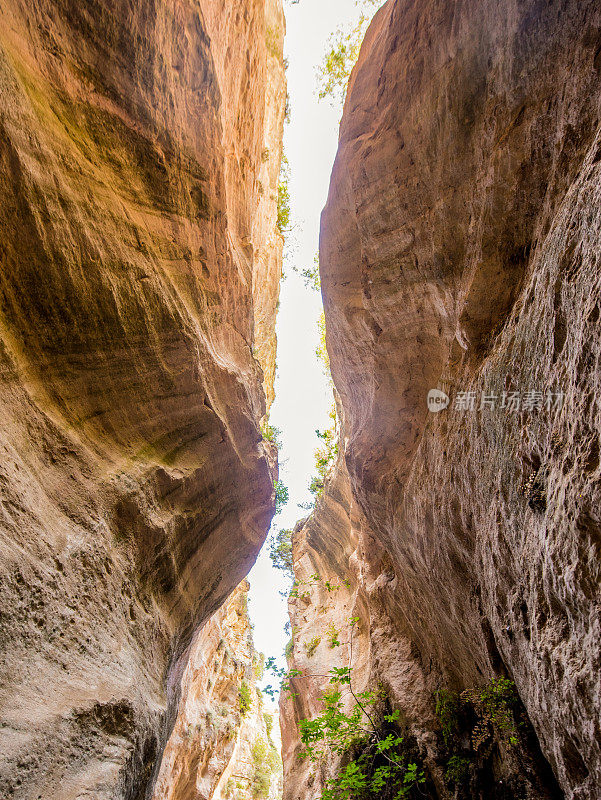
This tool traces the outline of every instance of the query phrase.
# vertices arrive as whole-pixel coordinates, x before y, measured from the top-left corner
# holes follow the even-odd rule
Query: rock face
[[[347,533],[352,559],[340,544],[341,524],[331,522],[332,493],[338,493],[342,474],[332,478],[311,522],[297,535],[296,560],[303,576],[303,560],[319,554],[331,573],[356,574],[370,614],[370,636],[363,646],[374,679],[383,680],[406,722],[425,749],[435,797],[455,792],[436,765],[441,740],[432,698],[436,690],[464,691],[485,687],[497,675],[513,680],[536,735],[520,743],[518,761],[532,765],[521,789],[531,797],[596,798],[601,784],[599,617],[601,537],[599,466],[600,279],[596,244],[601,226],[600,193],[601,8],[597,2],[420,2],[389,0],[372,22],[350,82],[327,206],[323,214],[320,262],[331,369],[342,407],[341,474],[348,470]],[[516,758],[507,747],[496,753],[493,773],[508,789],[478,789],[483,797],[520,796],[510,785]],[[288,797],[305,797],[307,775],[287,758]],[[291,721],[311,704],[303,697],[304,708],[285,708],[285,754],[294,752],[296,731]],[[436,388],[451,396],[448,409],[428,412],[427,393]],[[317,636],[313,610],[295,638]]]
[[[281,266],[281,238],[275,226],[285,92],[281,47],[284,25],[280,0],[149,2],[43,0],[30,4],[8,0],[0,7],[0,264],[1,461],[0,796],[10,798],[149,798],[164,746],[178,714],[179,678],[185,673],[191,639],[247,573],[265,537],[274,506],[275,453],[258,428],[273,395],[274,323]]]
[[[350,523],[351,498],[348,477],[343,468],[338,468],[329,481],[328,488],[319,505],[319,511],[297,525],[293,535],[295,586],[289,600],[290,623],[293,634],[287,665],[294,676],[290,681],[291,691],[282,692],[280,699],[280,722],[282,730],[282,754],[285,770],[284,797],[292,799],[318,796],[319,786],[336,771],[339,761],[334,758],[316,765],[301,757],[304,749],[299,741],[297,726],[299,720],[313,717],[322,711],[320,697],[329,686],[329,669],[353,664],[353,688],[358,692],[368,686],[371,669],[370,612],[363,589],[356,552],[358,547],[357,528]],[[352,699],[347,697],[347,713]]]
[[[281,787],[281,760],[271,740],[273,717],[264,709],[261,692],[256,687],[257,672],[262,668],[262,656],[255,651],[247,608],[248,582],[243,582],[224,605],[201,630],[193,643],[181,687],[183,701],[180,706],[177,720],[165,750],[153,800],[225,800],[234,796],[242,800],[256,796],[276,798]],[[263,774],[263,785],[258,787]]]

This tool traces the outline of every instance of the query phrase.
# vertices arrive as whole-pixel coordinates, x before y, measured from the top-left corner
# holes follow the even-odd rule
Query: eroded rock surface
[[[262,655],[255,651],[247,608],[248,584],[245,580],[195,637],[182,681],[182,699],[177,720],[165,750],[152,800],[226,800],[231,797],[246,800],[258,796],[276,799],[281,791],[281,760],[272,739],[274,718],[265,708],[255,681],[262,667]]]
[[[320,262],[332,375],[341,401],[343,466],[349,472],[349,521],[357,547],[355,558],[370,611],[372,677],[387,680],[392,698],[435,762],[438,730],[432,695],[440,688],[460,692],[487,685],[495,676],[508,675],[515,683],[545,758],[528,749],[540,773],[527,789],[532,797],[597,798],[601,781],[599,618],[601,535],[599,473],[600,278],[597,243],[601,226],[600,191],[601,8],[597,2],[419,2],[391,0],[375,15],[350,82],[328,202],[323,215]],[[339,560],[338,533],[330,534],[329,508],[333,479],[304,538],[311,543],[315,526],[322,531],[318,553],[330,551],[329,570],[346,574],[348,559]],[[425,397],[434,387],[448,392],[452,404],[438,414],[429,413]],[[510,785],[512,753],[499,752],[495,774],[514,798]],[[288,797],[304,797],[306,780],[296,772]],[[431,764],[438,797],[454,791]],[[473,392],[474,409],[455,408],[461,392]],[[507,408],[510,392],[520,393],[520,409]],[[309,617],[303,637],[315,635]],[[289,775],[299,769],[287,760]]]
[[[274,505],[275,454],[258,429],[273,393],[274,323],[281,263],[281,239],[275,226],[285,91],[281,50],[284,22],[279,0],[152,2],[41,0],[32,4],[8,0],[0,6],[0,217],[1,501],[0,796],[18,798],[142,798],[155,779],[162,749],[177,715],[179,679],[185,668],[191,638],[247,573],[266,534]]]

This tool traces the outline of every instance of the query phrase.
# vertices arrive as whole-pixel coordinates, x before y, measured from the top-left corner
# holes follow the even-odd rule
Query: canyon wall
[[[350,80],[328,201],[322,219],[320,259],[329,358],[341,408],[341,459],[312,518],[295,535],[296,578],[306,581],[306,562],[320,563],[321,576],[339,575],[347,579],[369,622],[361,637],[358,683],[381,681],[421,751],[428,775],[427,794],[433,797],[560,797],[595,800],[601,787],[600,598],[601,529],[599,376],[601,283],[597,245],[601,228],[601,6],[589,1],[389,0],[374,17]],[[469,794],[449,778],[434,693],[449,691],[468,705],[497,677],[509,677],[519,693],[521,726],[517,745],[491,741],[484,764],[475,745],[462,751],[472,761]],[[299,748],[296,722],[316,707],[319,684],[282,703],[287,799],[315,796],[323,779],[293,757]],[[318,614],[324,588],[310,584],[302,611],[293,597],[291,613],[297,627],[291,665],[310,670],[300,648],[325,632]],[[451,399],[437,414],[428,410],[427,395],[436,388]],[[342,595],[332,613],[341,615],[349,599]]]
[[[283,245],[276,224],[285,88],[282,49],[284,22],[280,0],[189,0],[128,3],[121,0],[7,0],[0,5],[0,403],[1,409],[0,796],[8,798],[142,798],[151,796],[164,746],[179,715],[180,679],[186,672],[191,640],[247,573],[264,539],[274,510],[275,448],[261,437],[260,425],[273,396],[276,311]]]
[[[166,747],[152,800],[227,800],[234,797],[238,800],[250,800],[254,797],[276,800],[281,790],[281,759],[272,740],[273,716],[264,708],[262,695],[255,685],[263,666],[263,656],[255,651],[247,608],[248,584],[245,580],[195,637],[182,681],[181,692],[183,698],[171,736]]]

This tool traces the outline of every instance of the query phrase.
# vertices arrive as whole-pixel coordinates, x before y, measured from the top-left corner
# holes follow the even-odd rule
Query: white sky
[[[280,452],[280,478],[290,490],[289,504],[273,521],[272,530],[292,527],[297,520],[308,513],[298,508],[297,504],[312,499],[307,487],[314,470],[314,450],[320,445],[314,429],[324,430],[331,425],[328,415],[332,400],[332,394],[315,353],[318,342],[317,321],[321,313],[321,296],[305,287],[303,280],[291,267],[311,267],[318,248],[319,218],[327,197],[330,174],[336,152],[340,107],[333,108],[327,100],[317,101],[315,68],[321,61],[329,35],[341,25],[357,19],[359,12],[353,0],[304,0],[292,5],[285,0],[287,23],[285,53],[289,60],[287,76],[292,115],[290,124],[286,127],[284,143],[291,170],[290,187],[293,230],[284,267],[286,277],[282,284],[277,327],[278,343],[276,395],[269,422],[282,430],[283,448]],[[272,568],[266,546],[249,576],[251,584],[249,609],[254,628],[255,646],[267,656],[282,656],[287,637],[283,629],[288,619],[286,601],[278,592],[288,588],[281,572]]]

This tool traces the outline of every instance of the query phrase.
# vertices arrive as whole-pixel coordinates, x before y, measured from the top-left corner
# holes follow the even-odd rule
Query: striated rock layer
[[[182,681],[182,699],[177,720],[165,750],[152,800],[210,800],[226,800],[233,797],[249,800],[261,789],[260,797],[276,799],[281,789],[281,760],[272,741],[273,717],[264,708],[261,692],[257,689],[256,680],[263,666],[262,655],[255,651],[247,608],[248,584],[245,580],[195,637]],[[264,783],[260,786],[260,774],[264,774]]]
[[[273,395],[274,323],[281,266],[281,239],[275,227],[285,91],[281,47],[284,24],[280,0],[137,2],[97,0],[7,0],[0,5],[0,451],[0,581],[0,796],[18,798],[149,797],[163,747],[177,715],[178,689],[192,635],[222,603],[248,571],[265,536],[274,507],[275,451],[260,435],[259,424]]]
[[[425,745],[437,796],[454,791],[436,773],[438,723],[434,717],[433,692],[444,687],[455,692],[484,686],[501,674],[513,680],[537,737],[517,756],[535,760],[539,776],[526,787],[529,795],[595,799],[601,786],[600,597],[599,439],[601,426],[599,401],[601,280],[598,263],[601,181],[601,7],[594,1],[509,2],[389,0],[374,18],[349,85],[328,202],[323,215],[320,260],[330,362],[342,409],[341,470],[348,470],[349,496],[346,512],[359,575],[370,611],[369,656],[373,678],[384,680],[411,730]],[[328,511],[339,479],[333,478],[303,537],[333,572],[346,573],[349,561]],[[305,796],[307,776],[287,758],[288,798]],[[442,389],[452,398],[448,409],[430,414],[425,398],[432,388]],[[497,752],[495,780],[509,779],[511,752]],[[286,751],[294,751],[295,728],[285,724]],[[507,407],[511,392],[519,392],[520,408]],[[555,776],[547,773],[536,739]],[[466,391],[467,411],[455,406]],[[313,622],[300,634],[312,637]]]

